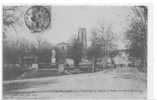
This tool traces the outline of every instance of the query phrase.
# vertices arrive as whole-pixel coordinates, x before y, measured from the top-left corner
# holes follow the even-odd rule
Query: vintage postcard
[[[16,6],[6,5],[2,7],[2,32],[3,36],[2,39],[3,45],[2,49],[3,61],[2,67],[3,71],[3,100],[42,100],[65,99],[100,99],[107,100],[111,99],[114,100],[118,99],[131,100],[147,100],[147,44],[148,22],[148,14],[149,10],[147,5],[134,5],[128,6],[124,5],[118,6],[114,5],[110,6],[108,5],[104,6],[84,5],[29,5]]]

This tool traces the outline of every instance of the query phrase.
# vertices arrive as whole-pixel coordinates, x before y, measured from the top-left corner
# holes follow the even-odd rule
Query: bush
[[[9,67],[9,64],[4,67],[3,68],[3,80],[11,80],[15,79],[19,76],[21,75],[26,71],[27,71],[26,67],[18,66],[14,65],[16,64],[11,64]]]

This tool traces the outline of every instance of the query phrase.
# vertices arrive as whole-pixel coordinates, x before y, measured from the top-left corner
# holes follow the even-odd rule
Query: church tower
[[[87,32],[86,28],[79,28],[78,33],[78,40],[82,43],[84,48],[87,48],[87,34],[86,36]]]

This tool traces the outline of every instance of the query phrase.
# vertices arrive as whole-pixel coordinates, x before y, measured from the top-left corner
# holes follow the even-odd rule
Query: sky
[[[131,14],[130,13],[130,8],[126,6],[52,6],[51,9],[51,24],[49,28],[43,32],[35,33],[31,33],[27,27],[26,26],[24,21],[24,17],[25,11],[30,7],[26,6],[24,7],[22,7],[16,12],[20,19],[15,27],[17,32],[16,31],[16,35],[13,31],[13,29],[10,29],[10,39],[16,38],[19,39],[25,38],[29,41],[33,41],[37,38],[35,37],[42,37],[46,39],[48,41],[53,44],[56,44],[62,42],[66,42],[75,34],[77,34],[79,28],[82,27],[86,28],[87,30],[87,36],[88,44],[90,44],[91,30],[97,27],[102,23],[104,24],[106,30],[110,25],[111,27],[111,28],[116,37],[115,43],[116,42],[119,48],[124,48],[126,44],[125,40],[125,33],[126,31],[129,27],[130,21],[129,19]]]

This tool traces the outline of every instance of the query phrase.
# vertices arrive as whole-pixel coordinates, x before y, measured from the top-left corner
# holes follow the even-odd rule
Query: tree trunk
[[[115,69],[116,67],[115,62],[114,61],[112,57],[111,56],[111,61],[114,66]]]
[[[96,65],[97,61],[95,57],[93,57],[93,61],[92,68],[92,72],[95,72]]]

